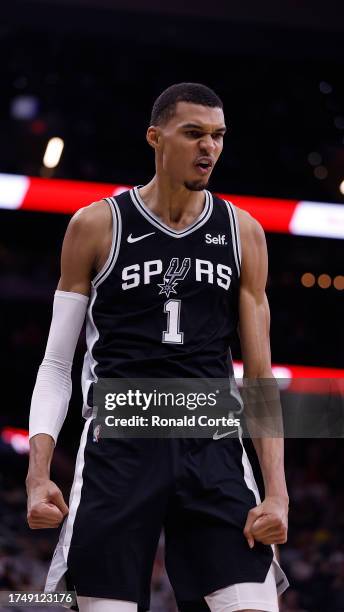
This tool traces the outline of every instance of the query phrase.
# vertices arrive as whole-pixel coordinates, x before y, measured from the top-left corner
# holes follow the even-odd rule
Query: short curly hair
[[[160,94],[154,103],[151,114],[150,125],[161,125],[167,123],[173,116],[178,102],[186,102],[215,108],[216,107],[223,108],[223,102],[214,91],[205,85],[197,83],[179,83],[170,86]]]

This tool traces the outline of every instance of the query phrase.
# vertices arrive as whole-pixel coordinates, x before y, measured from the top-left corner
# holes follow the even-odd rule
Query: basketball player
[[[80,612],[135,612],[149,609],[151,570],[162,526],[166,533],[166,566],[180,610],[210,610],[214,612],[257,611],[278,612],[278,596],[289,584],[275,557],[273,545],[286,542],[288,502],[283,463],[283,439],[263,437],[254,441],[264,480],[266,497],[261,501],[241,439],[100,439],[92,427],[92,384],[102,377],[224,378],[233,375],[232,361],[228,359],[230,334],[239,326],[245,377],[250,380],[272,379],[269,342],[269,310],[265,292],[267,273],[267,252],[263,229],[249,214],[211,194],[206,188],[222,149],[226,130],[222,102],[212,90],[201,84],[183,83],[168,87],[154,103],[146,140],[155,151],[156,174],[148,184],[92,204],[76,212],[68,227],[62,248],[61,275],[55,296],[52,321],[45,356],[38,373],[30,411],[30,462],[27,480],[29,525],[32,529],[55,527],[64,521],[47,579],[45,591],[75,589]],[[82,375],[85,425],[82,433],[68,509],[59,488],[48,477],[53,450],[66,414],[71,392],[71,364],[86,313],[87,348]]]

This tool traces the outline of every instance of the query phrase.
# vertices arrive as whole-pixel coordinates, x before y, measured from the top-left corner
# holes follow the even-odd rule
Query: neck
[[[173,185],[169,178],[163,179],[155,175],[150,182],[139,190],[141,196],[146,206],[167,225],[179,230],[191,224],[201,213],[204,207],[205,199],[205,195],[204,191],[191,191],[181,184]]]

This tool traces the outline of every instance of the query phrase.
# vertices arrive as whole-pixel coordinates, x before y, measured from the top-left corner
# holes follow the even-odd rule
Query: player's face
[[[223,149],[223,137],[226,131],[223,110],[218,107],[213,108],[184,102],[178,102],[175,114],[165,125],[160,127],[161,137],[160,158],[164,172],[168,175],[174,184],[180,184],[193,191],[204,189],[207,185],[214,167]]]

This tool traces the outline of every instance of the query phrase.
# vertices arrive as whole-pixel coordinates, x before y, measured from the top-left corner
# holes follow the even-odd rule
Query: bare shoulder
[[[88,295],[90,290],[90,284],[93,272],[97,267],[99,261],[103,255],[105,241],[112,241],[110,236],[111,232],[112,224],[110,207],[104,200],[100,200],[80,209],[75,213],[69,223],[63,242],[61,257],[61,277],[58,286],[59,289],[66,291],[73,291]]]
[[[243,249],[245,247],[245,243],[249,242],[251,245],[253,241],[257,246],[264,246],[266,243],[265,234],[262,226],[251,214],[244,210],[236,206],[235,207],[239,224],[240,236]]]
[[[110,208],[104,199],[92,203],[89,205],[79,209],[73,216],[69,222],[68,231],[76,235],[85,236],[89,237],[90,235],[94,235],[105,231],[111,227],[112,223],[112,217]]]

